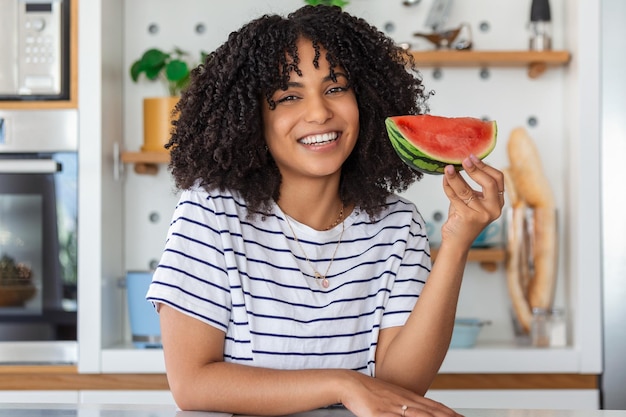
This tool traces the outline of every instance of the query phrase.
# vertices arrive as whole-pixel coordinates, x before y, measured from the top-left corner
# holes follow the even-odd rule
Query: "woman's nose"
[[[309,97],[309,100],[307,100],[307,105],[305,119],[307,122],[312,123],[323,124],[328,120],[333,117],[333,113],[329,105],[323,97],[316,97]]]

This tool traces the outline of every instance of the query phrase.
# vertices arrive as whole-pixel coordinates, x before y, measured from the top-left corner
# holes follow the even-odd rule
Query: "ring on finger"
[[[403,405],[401,408],[402,412],[401,416],[404,417],[405,417],[406,412],[409,407],[407,405]]]
[[[467,206],[471,201],[475,200],[474,199],[474,196],[472,194],[472,196],[465,200],[464,201]]]

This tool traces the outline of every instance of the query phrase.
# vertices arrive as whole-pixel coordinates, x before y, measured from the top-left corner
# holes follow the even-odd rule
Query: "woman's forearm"
[[[352,371],[342,370],[278,370],[221,362],[216,362],[206,365],[191,374],[168,372],[168,377],[171,389],[177,404],[182,410],[206,410],[227,412],[236,414],[277,415],[289,414],[327,406],[341,402],[342,391],[350,382]]]
[[[438,253],[437,261],[433,266],[429,277],[411,314],[403,327],[391,329],[378,346],[383,350],[376,353],[376,377],[401,386],[423,395],[428,389],[435,377],[447,352],[451,336],[462,279],[467,257],[467,251],[442,245]]]

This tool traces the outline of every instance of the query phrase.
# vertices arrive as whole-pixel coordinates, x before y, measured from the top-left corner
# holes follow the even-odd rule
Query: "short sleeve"
[[[406,240],[405,244],[399,247],[396,253],[401,259],[385,310],[381,324],[381,328],[400,326],[404,325],[418,300],[431,269],[430,249],[424,221],[420,214],[412,203],[408,203],[411,208],[410,215],[410,225],[405,233],[399,235],[398,239]]]
[[[159,264],[153,275],[153,279],[146,298],[154,303],[164,303],[222,330],[226,331],[230,317],[231,303],[229,280],[225,263],[221,234],[224,212],[221,200],[213,198],[199,188],[183,191],[174,213],[168,232],[165,247]]]

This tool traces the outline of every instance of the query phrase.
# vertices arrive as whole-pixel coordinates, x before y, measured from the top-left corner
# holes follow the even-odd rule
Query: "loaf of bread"
[[[523,246],[523,230],[524,214],[525,208],[523,203],[512,210],[507,237],[507,258],[506,267],[507,285],[511,299],[511,304],[520,327],[527,333],[529,333],[532,314],[528,300],[526,290],[523,284],[523,265],[528,260],[523,258],[523,251],[517,250]]]
[[[516,317],[518,324],[525,333],[529,332],[532,318],[532,314],[528,299],[527,286],[529,277],[528,275],[529,271],[527,265],[528,261],[526,247],[525,219],[527,207],[524,201],[520,199],[511,176],[511,172],[509,168],[503,169],[507,200],[511,203],[511,208],[508,214],[507,221],[507,240],[506,271],[508,292],[511,300],[513,311]]]
[[[555,198],[542,166],[540,155],[534,142],[523,128],[516,128],[511,133],[507,149],[511,167],[505,171],[505,185],[511,202],[512,210],[507,265],[507,280],[512,303],[519,322],[527,332],[529,328],[532,308],[552,308],[556,284],[558,252]],[[533,213],[530,217],[526,213]]]
[[[534,273],[528,284],[528,299],[532,308],[537,307],[547,309],[552,308],[554,300],[556,285],[558,250],[556,216],[556,210],[552,207],[534,207],[533,223],[532,253]]]
[[[538,150],[534,142],[523,128],[517,128],[512,131],[509,139],[507,147],[510,163],[510,168],[513,181],[520,198],[524,200],[529,207],[555,207],[554,196],[550,185],[546,176],[545,176]]]

